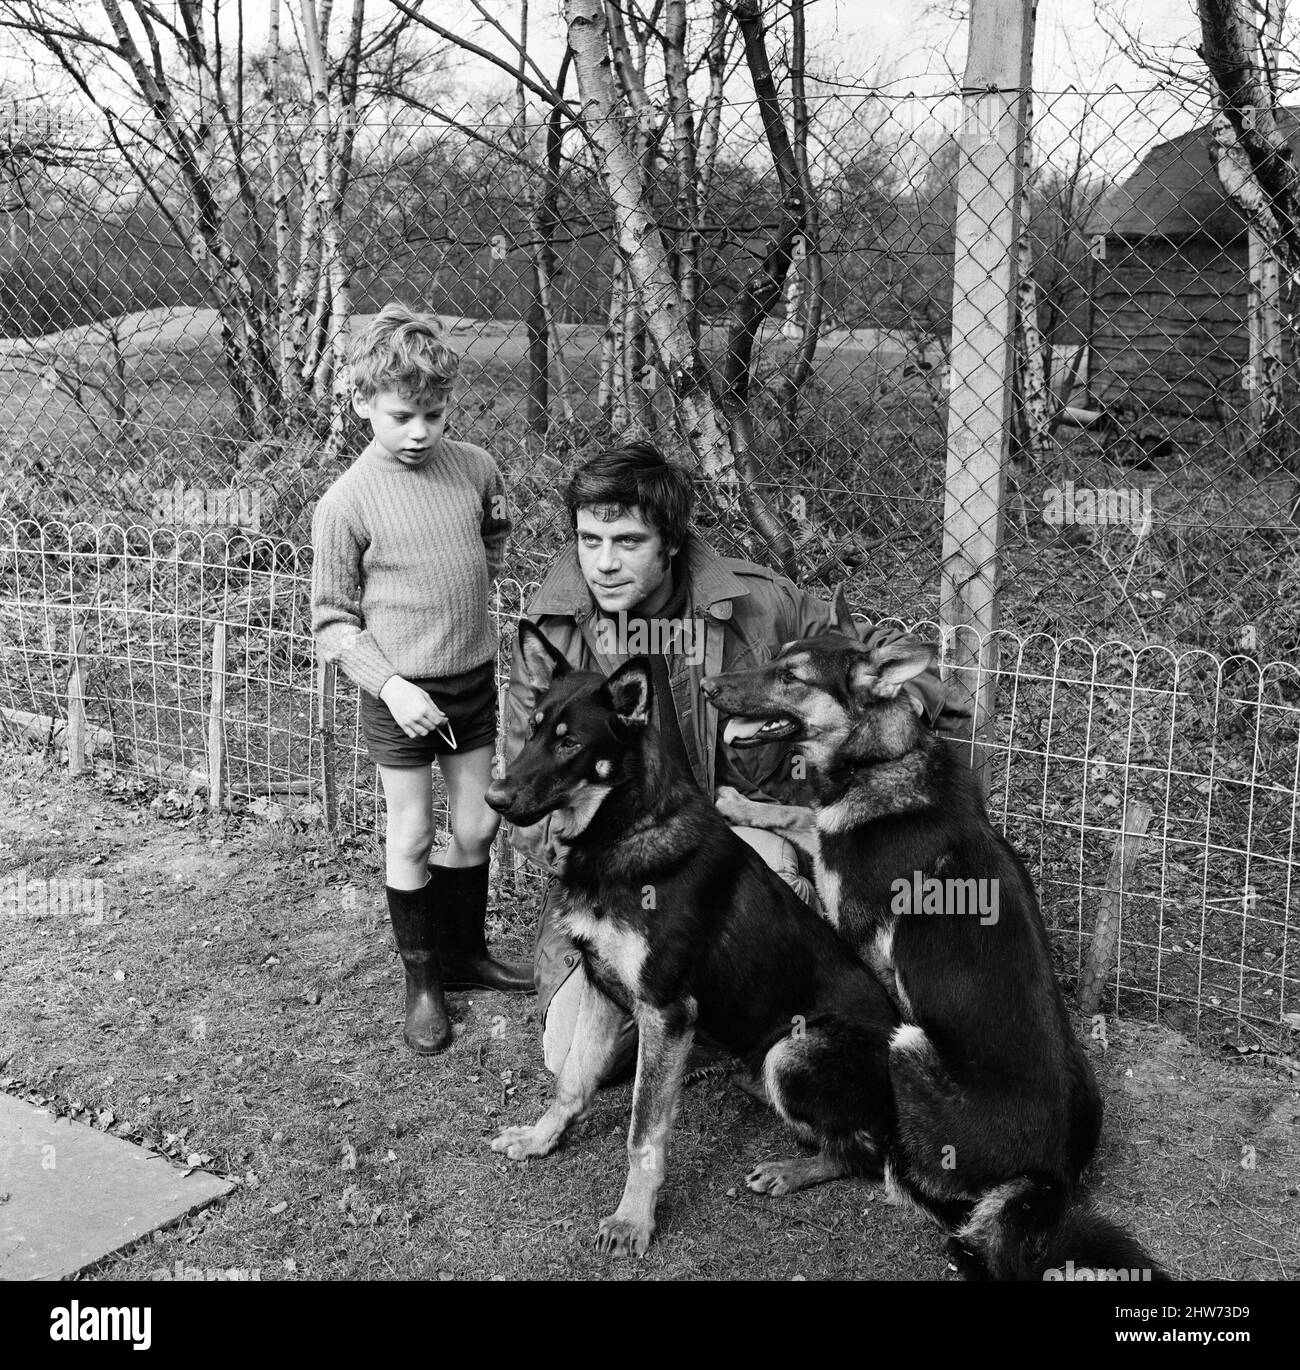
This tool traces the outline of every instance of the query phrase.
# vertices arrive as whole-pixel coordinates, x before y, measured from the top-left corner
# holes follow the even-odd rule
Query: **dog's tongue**
[[[765,725],[766,720],[732,717],[727,722],[724,729],[723,737],[724,743],[729,744],[739,739],[744,740],[755,737]]]

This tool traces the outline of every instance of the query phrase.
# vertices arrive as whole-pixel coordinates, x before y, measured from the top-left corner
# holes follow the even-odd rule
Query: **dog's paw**
[[[616,1213],[601,1221],[594,1239],[597,1250],[603,1254],[644,1256],[650,1245],[655,1225],[653,1220],[639,1221],[623,1218]]]
[[[750,807],[750,802],[734,787],[723,785],[717,788],[715,798],[715,806],[718,812],[725,820],[742,820]]]
[[[781,1195],[793,1192],[803,1186],[797,1182],[793,1170],[793,1162],[776,1160],[759,1163],[745,1176],[748,1187],[754,1192]]]
[[[530,1157],[547,1155],[554,1147],[554,1141],[542,1137],[535,1125],[504,1128],[490,1143],[493,1152],[503,1153],[511,1160],[523,1160]]]

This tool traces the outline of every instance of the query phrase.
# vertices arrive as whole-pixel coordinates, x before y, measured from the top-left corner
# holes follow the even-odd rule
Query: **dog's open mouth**
[[[778,716],[766,719],[733,716],[726,722],[723,735],[724,743],[738,747],[755,746],[766,742],[792,737],[801,731],[797,721],[787,716]]]

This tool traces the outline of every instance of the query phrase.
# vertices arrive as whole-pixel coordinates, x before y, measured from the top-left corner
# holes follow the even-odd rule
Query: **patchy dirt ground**
[[[0,890],[6,877],[104,879],[105,921],[87,926],[57,912],[36,918],[0,904],[0,1088],[240,1181],[230,1198],[103,1263],[91,1277],[140,1278],[175,1266],[260,1269],[262,1278],[949,1278],[939,1234],[866,1183],[841,1183],[778,1201],[750,1195],[741,1178],[751,1162],[791,1150],[781,1125],[747,1097],[710,1077],[685,1090],[655,1246],[643,1261],[607,1263],[592,1250],[592,1231],[621,1193],[630,1085],[605,1090],[585,1129],[555,1156],[521,1166],[501,1160],[486,1145],[500,1124],[532,1120],[549,1094],[533,1000],[489,995],[451,995],[458,1040],[442,1057],[417,1059],[400,1044],[400,970],[391,946],[374,849],[329,855],[318,834],[260,820],[178,818],[67,777],[40,758],[0,753]],[[1300,1062],[1282,1055],[1200,1048],[1158,1025],[1111,1021],[1089,1048],[1107,1100],[1107,1125],[1093,1177],[1098,1204],[1129,1223],[1173,1271],[1185,1277],[1295,1279],[1300,1272]],[[509,899],[493,924],[495,946],[518,955],[530,951],[533,910]]]

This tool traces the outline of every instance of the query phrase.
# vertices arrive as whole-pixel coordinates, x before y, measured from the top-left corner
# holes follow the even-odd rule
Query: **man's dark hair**
[[[612,520],[636,508],[645,522],[661,535],[666,548],[680,547],[689,530],[694,493],[688,472],[669,461],[649,442],[634,441],[605,449],[576,469],[563,494],[574,530],[579,507],[597,506],[598,517]]]

